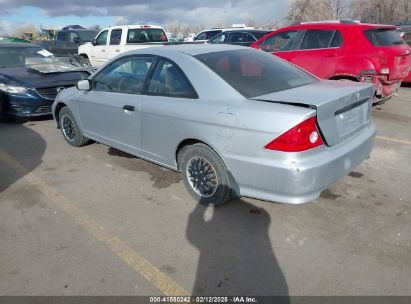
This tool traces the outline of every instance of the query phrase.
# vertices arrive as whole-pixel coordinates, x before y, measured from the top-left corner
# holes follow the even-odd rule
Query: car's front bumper
[[[23,118],[37,117],[42,116],[51,115],[51,109],[53,100],[30,95],[25,96],[23,95],[19,95],[7,94],[6,99],[6,115],[14,117]]]
[[[364,160],[370,156],[376,131],[375,125],[371,122],[368,127],[354,137],[334,147],[320,147],[300,153],[289,153],[266,150],[257,156],[240,156],[231,154],[225,155],[224,160],[230,173],[235,181],[239,195],[276,202],[296,204],[303,203],[314,200],[331,184],[346,175]]]

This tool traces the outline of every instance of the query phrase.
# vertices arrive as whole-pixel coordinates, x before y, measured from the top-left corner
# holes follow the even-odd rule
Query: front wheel
[[[60,110],[59,117],[59,122],[61,131],[66,142],[75,147],[80,147],[88,143],[89,139],[83,135],[77,123],[76,122],[72,113],[68,107],[64,107]]]
[[[185,186],[193,197],[201,204],[218,206],[228,202],[231,198],[231,184],[227,169],[219,156],[209,147],[200,143],[184,147],[178,154],[178,161]]]

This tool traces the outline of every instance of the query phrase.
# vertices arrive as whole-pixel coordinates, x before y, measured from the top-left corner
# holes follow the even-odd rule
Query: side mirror
[[[89,91],[91,88],[91,83],[89,79],[84,79],[86,80],[80,80],[77,84],[76,86],[78,90],[87,91]]]
[[[92,44],[93,46],[97,45],[96,39],[93,39]]]

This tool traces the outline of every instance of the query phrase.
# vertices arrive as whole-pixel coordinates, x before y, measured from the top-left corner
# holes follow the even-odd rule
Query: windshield
[[[95,31],[78,31],[77,33],[82,41],[89,42],[93,41],[93,40],[96,36],[97,32]]]
[[[235,89],[245,97],[250,98],[306,85],[318,80],[317,78],[290,64],[270,54],[250,49],[244,49],[242,50],[225,51],[219,52],[207,53],[194,56],[216,73]]]
[[[163,29],[158,29],[145,28],[141,29],[129,29],[127,39],[127,43],[138,43],[157,42],[167,42],[167,37]]]
[[[21,67],[25,67],[26,58],[42,58],[54,55],[43,48],[37,47],[4,47],[0,49],[0,68]]]

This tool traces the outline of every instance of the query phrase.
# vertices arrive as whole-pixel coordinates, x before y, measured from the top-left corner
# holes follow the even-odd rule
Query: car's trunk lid
[[[370,120],[372,100],[374,95],[374,86],[370,84],[363,84],[347,81],[318,81],[311,84],[284,91],[258,96],[250,99],[257,100],[289,104],[297,106],[305,106],[315,108],[317,112],[317,122],[321,132],[328,146],[334,146],[353,136],[358,133],[367,126]]]

